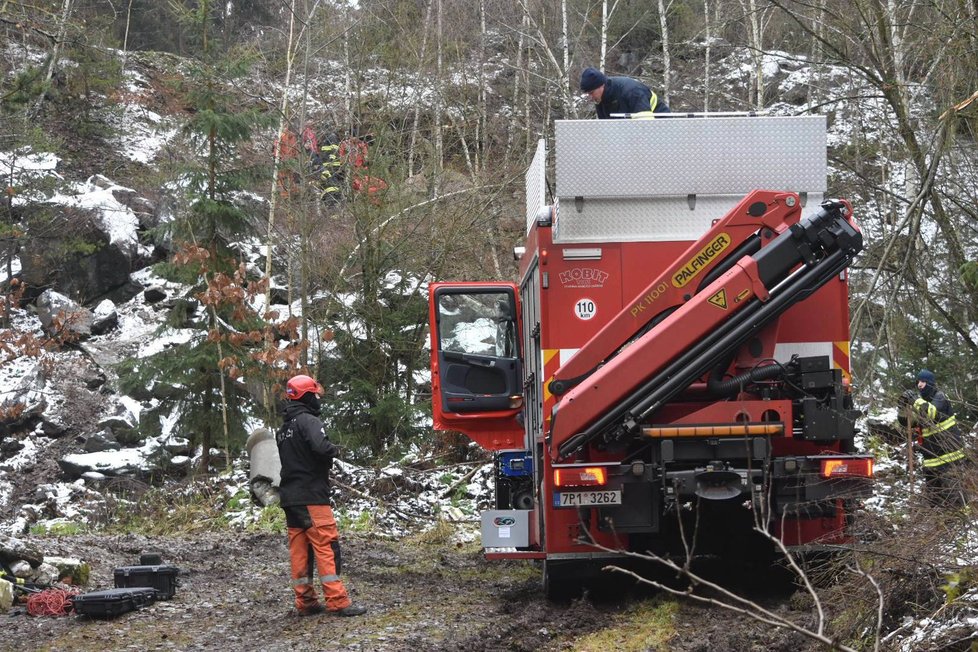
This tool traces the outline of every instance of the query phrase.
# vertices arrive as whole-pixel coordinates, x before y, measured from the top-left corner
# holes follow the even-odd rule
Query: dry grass
[[[653,599],[640,602],[629,608],[627,612],[616,616],[609,627],[586,635],[574,641],[573,648],[576,652],[606,652],[613,650],[620,652],[665,652],[671,649],[670,642],[676,635],[675,619],[679,611],[679,603],[672,600]]]

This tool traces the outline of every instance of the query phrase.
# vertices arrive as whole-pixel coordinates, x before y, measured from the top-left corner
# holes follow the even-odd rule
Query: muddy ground
[[[90,590],[112,588],[115,567],[137,564],[140,552],[159,551],[165,562],[180,567],[179,588],[172,599],[108,620],[73,615],[59,618],[29,616],[21,606],[0,617],[3,626],[0,649],[77,651],[146,650],[312,650],[391,651],[410,650],[479,652],[493,650],[536,651],[589,649],[595,632],[614,632],[637,606],[659,598],[647,591],[627,590],[598,598],[591,596],[561,604],[551,604],[543,596],[538,569],[530,562],[487,562],[477,549],[384,540],[355,534],[343,536],[344,576],[354,601],[370,609],[362,618],[340,618],[328,615],[300,618],[290,614],[291,597],[284,535],[210,534],[187,539],[155,537],[79,535],[35,540],[47,555],[79,556],[92,563]],[[667,642],[650,649],[690,651],[801,650],[807,647],[799,637],[761,626],[718,609],[682,603],[666,634]],[[774,609],[789,609],[790,599],[782,594],[762,596]]]

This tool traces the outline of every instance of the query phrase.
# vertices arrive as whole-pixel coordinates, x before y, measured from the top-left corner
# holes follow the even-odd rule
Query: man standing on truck
[[[319,382],[307,375],[296,375],[287,382],[286,393],[288,400],[283,412],[284,423],[275,435],[281,462],[280,502],[286,516],[292,583],[295,593],[295,611],[299,616],[322,614],[324,610],[317,597],[312,575],[314,566],[323,589],[327,610],[334,615],[358,616],[367,612],[363,606],[353,605],[340,578],[340,551],[338,530],[331,505],[330,471],[339,450],[328,438],[321,417],[320,397],[323,389]]]
[[[630,114],[631,118],[653,117],[657,113],[670,113],[668,106],[663,102],[659,101],[657,95],[643,83],[630,77],[616,76],[609,77],[596,68],[588,67],[581,74],[580,89],[596,106],[597,118],[602,119],[612,118],[614,114]]]
[[[901,396],[900,403],[902,409],[899,419],[901,423],[915,426],[917,431],[916,447],[923,455],[922,465],[928,501],[935,506],[964,505],[964,500],[959,483],[955,481],[955,469],[965,457],[960,430],[957,426],[954,411],[945,394],[937,388],[935,375],[930,370],[922,369],[917,376],[917,393],[910,389]]]

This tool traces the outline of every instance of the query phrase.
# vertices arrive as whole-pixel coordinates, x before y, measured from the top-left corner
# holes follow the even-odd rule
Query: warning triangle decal
[[[724,289],[721,289],[709,298],[708,301],[712,304],[726,310],[728,306],[727,303],[726,293]]]

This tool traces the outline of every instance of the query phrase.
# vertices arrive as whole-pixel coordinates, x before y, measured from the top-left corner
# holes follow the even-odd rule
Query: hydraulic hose
[[[721,374],[728,368],[729,364],[722,364],[717,366],[708,381],[707,386],[710,396],[714,398],[723,398],[735,395],[747,384],[770,380],[780,377],[784,374],[784,368],[778,364],[774,364],[761,367],[755,367],[745,372],[726,380],[721,379]]]

